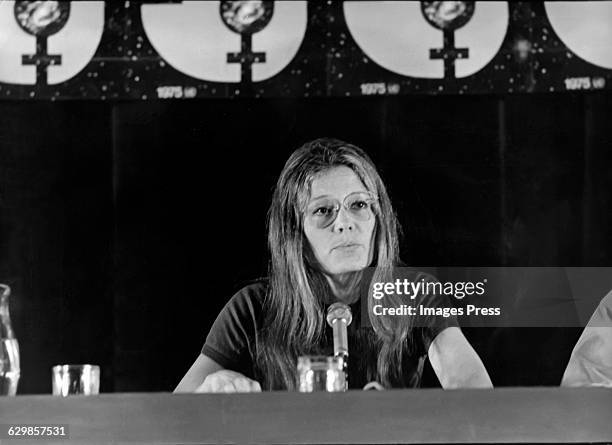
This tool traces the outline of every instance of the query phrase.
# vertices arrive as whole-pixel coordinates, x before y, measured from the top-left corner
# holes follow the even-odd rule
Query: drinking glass
[[[100,371],[99,366],[87,364],[69,364],[65,365],[57,365],[52,368],[52,390],[53,395],[65,396],[74,395],[94,395],[99,393]]]
[[[337,392],[346,391],[347,387],[346,376],[344,370],[344,361],[342,357],[330,356],[300,356],[298,360],[299,392],[313,392],[318,391]]]

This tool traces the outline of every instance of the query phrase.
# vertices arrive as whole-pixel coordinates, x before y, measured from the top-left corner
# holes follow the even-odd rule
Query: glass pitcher
[[[0,396],[4,395],[13,396],[16,394],[20,373],[19,348],[17,340],[14,335],[11,324],[9,310],[9,303],[10,287],[0,283]]]

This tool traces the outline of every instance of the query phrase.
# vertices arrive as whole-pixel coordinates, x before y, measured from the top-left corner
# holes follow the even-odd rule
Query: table
[[[45,395],[0,397],[0,424],[66,424],[69,428],[69,439],[55,442],[38,439],[31,442],[40,444],[117,443],[193,444],[198,443],[358,444],[409,443],[588,443],[612,442],[612,389],[600,388],[500,388],[492,390],[453,390],[429,389],[300,394],[287,392],[271,392],[256,394],[226,394],[110,393],[97,396],[76,396],[64,398]],[[4,440],[0,443],[30,443],[26,440]]]

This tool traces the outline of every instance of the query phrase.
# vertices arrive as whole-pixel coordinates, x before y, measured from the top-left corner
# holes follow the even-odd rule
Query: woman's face
[[[334,275],[357,271],[369,266],[372,260],[373,236],[376,218],[372,211],[372,196],[352,169],[345,166],[339,166],[328,170],[315,177],[311,185],[311,195],[306,208],[304,223],[304,232],[316,259],[323,272],[329,275]]]

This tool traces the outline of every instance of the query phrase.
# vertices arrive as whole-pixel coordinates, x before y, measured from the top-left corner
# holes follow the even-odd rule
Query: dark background
[[[265,217],[275,181],[288,155],[304,141],[323,136],[337,137],[361,146],[372,156],[387,183],[404,230],[401,258],[413,265],[532,266],[610,266],[612,262],[611,200],[612,178],[612,106],[609,92],[478,96],[422,96],[298,99],[201,100],[172,102],[0,102],[0,280],[12,286],[11,315],[21,349],[20,393],[50,393],[50,366],[60,363],[95,363],[102,366],[102,391],[171,391],[199,353],[209,327],[226,301],[247,281],[267,273]],[[478,329],[465,332],[488,368],[495,385],[558,385],[580,328]]]

